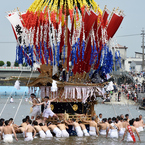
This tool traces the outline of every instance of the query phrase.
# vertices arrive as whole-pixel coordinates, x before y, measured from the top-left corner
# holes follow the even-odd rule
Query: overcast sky
[[[141,52],[142,52],[141,47],[142,44],[141,31],[144,27],[145,29],[145,0],[99,0],[95,0],[102,10],[103,10],[105,5],[107,5],[107,8],[112,11],[114,7],[116,8],[118,7],[123,10],[124,10],[125,15],[126,15],[120,27],[115,36],[119,44],[128,47],[127,54],[128,57],[133,57],[136,51]],[[1,2],[0,7],[0,60],[6,61],[8,60],[14,63],[15,59],[16,42],[11,26],[8,20],[5,18],[6,14],[5,12],[13,10],[18,7],[19,7],[21,12],[26,10],[31,5],[34,0],[5,0]],[[123,36],[125,35],[134,35],[132,36]]]

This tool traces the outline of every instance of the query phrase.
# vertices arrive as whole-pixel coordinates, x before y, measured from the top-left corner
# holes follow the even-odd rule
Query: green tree
[[[11,66],[11,62],[9,61],[6,62],[8,67],[10,67]]]
[[[21,65],[24,67],[28,66],[27,65],[25,62]]]
[[[18,62],[15,61],[14,66],[17,67],[19,66]]]
[[[3,66],[4,64],[4,62],[2,61],[0,61],[0,66]]]

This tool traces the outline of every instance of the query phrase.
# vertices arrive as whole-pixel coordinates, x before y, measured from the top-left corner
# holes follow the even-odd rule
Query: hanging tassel
[[[57,63],[59,67],[60,53],[59,55],[60,49],[60,42],[57,42]]]
[[[53,53],[54,63],[54,67],[56,63],[55,60],[55,46],[53,42]]]
[[[92,65],[93,63],[93,46],[91,44],[91,54],[90,63],[88,64]]]
[[[18,52],[19,46],[17,44],[16,49],[16,58],[15,62],[18,62]]]
[[[77,42],[75,44],[74,55],[75,61],[75,65],[77,62]]]
[[[41,52],[42,48],[42,43],[40,41],[40,61],[41,63],[42,55],[42,50]]]
[[[78,47],[78,58],[80,61],[80,38],[78,38],[77,49]]]
[[[28,47],[24,46],[24,55],[26,67],[28,65],[28,61],[27,54],[27,48]]]
[[[82,59],[84,62],[84,58],[85,48],[85,41],[83,39],[82,46]]]
[[[31,51],[31,57],[32,67],[33,65],[34,60],[33,57],[33,46],[32,44]]]
[[[36,44],[36,61],[39,62],[39,48]]]

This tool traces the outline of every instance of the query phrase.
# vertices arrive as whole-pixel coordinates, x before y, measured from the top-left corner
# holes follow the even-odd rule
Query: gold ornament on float
[[[51,109],[53,112],[54,107],[55,106],[51,104]]]
[[[77,111],[78,109],[78,105],[74,104],[72,107],[74,111]]]

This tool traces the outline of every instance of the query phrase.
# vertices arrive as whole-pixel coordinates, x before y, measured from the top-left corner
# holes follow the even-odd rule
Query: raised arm
[[[43,102],[41,103],[36,104],[34,103],[32,104],[39,106],[45,104],[45,102]]]
[[[52,102],[58,98],[56,96],[56,98],[50,100],[48,101]]]

